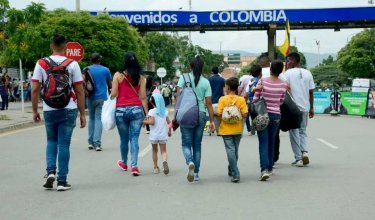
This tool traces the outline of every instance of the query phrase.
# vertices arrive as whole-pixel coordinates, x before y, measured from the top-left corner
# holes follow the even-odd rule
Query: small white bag
[[[116,112],[116,98],[115,98],[111,100],[109,96],[108,100],[105,101],[102,108],[102,113],[101,117],[103,128],[104,130],[108,131],[113,129],[116,125],[115,110]]]

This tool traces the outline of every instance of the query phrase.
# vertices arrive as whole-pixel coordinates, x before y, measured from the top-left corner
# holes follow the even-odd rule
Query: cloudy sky
[[[354,7],[374,7],[375,5],[370,5],[367,0],[192,0],[192,10],[201,11],[228,10],[232,10],[277,9],[306,8]],[[246,50],[244,51],[259,53],[267,50],[267,36],[265,31],[242,31],[240,32],[207,32],[204,34],[196,33],[192,33],[192,37],[193,43],[218,52],[221,42],[222,50]],[[291,30],[291,42],[293,46],[295,41],[300,51],[317,53],[317,48],[315,40],[319,40],[321,45],[321,53],[337,53],[347,42],[352,36],[361,31],[361,29],[342,29],[339,33],[332,30]],[[182,7],[183,10],[188,10],[189,6],[189,0],[81,0],[81,10],[96,11],[102,10],[106,7],[108,11],[147,10],[177,10]],[[62,7],[71,10],[75,10],[75,4],[76,0],[34,0],[34,2],[43,2],[49,10]],[[20,9],[25,8],[32,0],[9,0],[11,6]],[[280,45],[284,40],[284,31],[277,31],[277,44]],[[183,35],[188,33],[180,33]]]

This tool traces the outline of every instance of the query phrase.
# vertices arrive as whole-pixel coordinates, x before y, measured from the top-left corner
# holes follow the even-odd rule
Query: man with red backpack
[[[70,143],[73,130],[76,125],[77,111],[77,107],[80,113],[80,128],[85,127],[86,121],[84,107],[84,93],[82,85],[83,81],[80,68],[78,63],[65,57],[66,45],[66,37],[57,34],[52,37],[50,46],[53,52],[51,56],[38,60],[34,70],[32,79],[33,83],[31,96],[32,100],[33,118],[35,122],[40,122],[41,118],[38,109],[38,104],[40,93],[42,93],[43,103],[43,113],[46,129],[47,136],[46,157],[47,169],[46,180],[43,187],[48,190],[53,189],[53,185],[56,178],[56,159],[58,161],[57,191],[63,191],[68,190],[72,187],[67,182],[68,168],[70,156]]]

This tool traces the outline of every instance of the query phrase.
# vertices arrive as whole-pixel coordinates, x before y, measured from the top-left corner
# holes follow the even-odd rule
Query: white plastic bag
[[[115,128],[116,124],[115,114],[116,106],[116,98],[115,98],[111,100],[110,97],[109,97],[107,101],[104,102],[102,109],[102,113],[101,117],[103,128],[104,130],[108,131],[114,128]]]

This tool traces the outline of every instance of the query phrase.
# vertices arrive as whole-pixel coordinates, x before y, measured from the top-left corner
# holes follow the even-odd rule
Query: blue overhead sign
[[[292,23],[335,22],[368,21],[375,21],[375,7],[362,7],[358,8],[338,8],[316,9],[296,9],[274,10],[252,10],[230,11],[115,11],[107,12],[110,16],[121,17],[125,18],[130,24],[135,26],[160,25],[224,25],[230,24],[232,25],[239,24],[251,24],[274,23],[284,23],[287,19]],[[92,15],[96,15],[101,12],[91,12]]]

